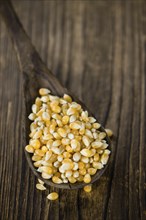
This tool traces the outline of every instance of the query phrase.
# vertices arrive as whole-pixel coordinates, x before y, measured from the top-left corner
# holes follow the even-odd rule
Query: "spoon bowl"
[[[7,1],[0,1],[0,12],[7,27],[11,37],[14,43],[14,46],[16,50],[19,63],[21,68],[21,72],[23,73],[23,86],[24,90],[23,95],[23,113],[22,111],[23,117],[24,138],[23,147],[29,142],[30,123],[28,117],[31,111],[31,107],[35,99],[38,95],[38,90],[41,88],[47,88],[51,91],[53,95],[62,96],[66,93],[72,97],[74,101],[75,101],[81,105],[83,109],[88,111],[90,116],[94,116],[88,108],[77,98],[73,95],[64,87],[61,84],[55,76],[51,72],[43,62],[40,58],[38,54],[32,44],[29,38],[25,32],[16,14],[10,1],[6,0]],[[29,166],[33,172],[35,176],[43,181],[47,185],[53,186],[58,188],[71,189],[76,189],[81,188],[88,184],[82,182],[78,182],[73,184],[69,183],[57,184],[53,183],[51,180],[43,179],[40,173],[36,169],[33,164],[33,162],[31,158],[31,154],[25,151],[26,158]],[[107,164],[100,170],[96,172],[96,174],[92,176],[91,184],[97,180],[98,180],[105,171],[111,160],[111,156],[110,156]],[[108,144],[108,148],[111,152],[111,143],[107,135],[105,139]],[[105,132],[104,128],[101,125],[100,131]]]

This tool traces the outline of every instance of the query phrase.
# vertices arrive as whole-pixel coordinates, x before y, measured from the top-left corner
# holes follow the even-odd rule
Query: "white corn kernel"
[[[50,93],[50,90],[46,89],[47,88],[42,88],[39,90],[39,94],[43,96],[44,95],[46,95]]]
[[[44,190],[46,190],[46,187],[43,185],[38,183],[37,185],[36,183],[36,188],[43,191]]]
[[[87,136],[83,136],[82,140],[86,147],[89,147],[90,143],[90,141],[88,137]]]
[[[78,152],[77,152],[73,154],[73,159],[76,163],[77,162],[80,160],[81,156],[82,155]]]

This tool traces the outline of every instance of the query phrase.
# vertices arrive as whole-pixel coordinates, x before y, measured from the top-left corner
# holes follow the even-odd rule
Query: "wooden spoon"
[[[38,95],[38,90],[43,87],[50,89],[53,95],[63,96],[64,93],[71,95],[74,100],[82,105],[82,108],[88,110],[89,114],[93,116],[90,110],[80,101],[74,96],[65,88],[61,85],[57,78],[56,78],[42,61],[32,44],[29,38],[25,32],[16,14],[10,1],[2,1],[0,4],[0,11],[4,21],[7,27],[11,37],[14,43],[14,46],[16,50],[22,73],[23,73],[23,103],[23,107],[24,113],[23,111],[24,118],[23,122],[24,128],[24,145],[29,142],[30,123],[28,119],[28,115],[29,115],[31,111],[31,107],[35,99]],[[33,172],[37,177],[45,182],[45,184],[53,186],[60,188],[69,189],[77,189],[83,187],[88,184],[82,182],[80,183],[69,184],[71,183],[63,184],[56,184],[49,180],[43,179],[40,174],[36,170],[32,163],[31,154],[25,151],[25,154],[29,165]],[[99,179],[106,169],[111,159],[111,156],[110,159],[103,169],[99,170],[92,178],[91,183],[92,183]],[[111,150],[110,140],[106,136],[106,140],[109,145],[109,149]],[[102,126],[99,131],[105,131]]]

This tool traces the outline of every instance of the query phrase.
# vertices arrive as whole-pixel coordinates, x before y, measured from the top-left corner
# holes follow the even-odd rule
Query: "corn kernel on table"
[[[102,125],[113,130],[114,136],[112,140],[112,160],[103,176],[93,184],[92,190],[89,194],[81,190],[67,190],[48,187],[47,191],[42,192],[36,189],[37,180],[28,166],[22,145],[23,135],[23,125],[22,120],[23,112],[22,97],[23,92],[22,77],[16,52],[4,22],[0,18],[0,144],[0,220],[7,220],[106,220],[146,220],[146,162],[145,158],[146,148],[146,73],[146,1],[91,1],[87,0],[79,1],[75,0],[63,1],[40,0],[32,1],[27,0],[23,1],[12,0],[13,5],[23,26],[43,60],[64,85],[83,101],[92,111]],[[55,201],[48,201],[47,194],[54,191],[59,194],[59,199]]]

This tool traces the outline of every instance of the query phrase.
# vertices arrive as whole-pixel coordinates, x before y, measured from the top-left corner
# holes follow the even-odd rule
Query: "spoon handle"
[[[22,65],[22,68],[25,68],[25,65],[27,65],[31,64],[31,57],[35,54],[37,53],[32,45],[30,40],[25,31],[16,14],[10,1],[9,0],[5,0],[0,2],[0,11],[3,18],[8,29],[10,35],[14,43],[15,49],[16,49],[20,64]]]
[[[49,88],[53,91],[57,91],[58,94],[62,93],[63,94],[64,93],[66,89],[62,87],[62,86],[56,77],[54,76],[41,59],[39,55],[32,44],[30,39],[27,35],[22,25],[19,20],[10,0],[6,0],[2,1],[0,0],[0,13],[6,25],[12,39],[14,43],[14,46],[16,50],[19,63],[20,63],[20,67],[23,73],[23,77],[27,88],[29,87],[32,82],[38,82],[33,85],[32,86],[37,89],[39,88],[39,81],[44,80],[43,84],[41,81],[40,85],[41,84],[48,86],[48,82],[49,84]],[[55,88],[54,90],[54,86],[55,84]]]

